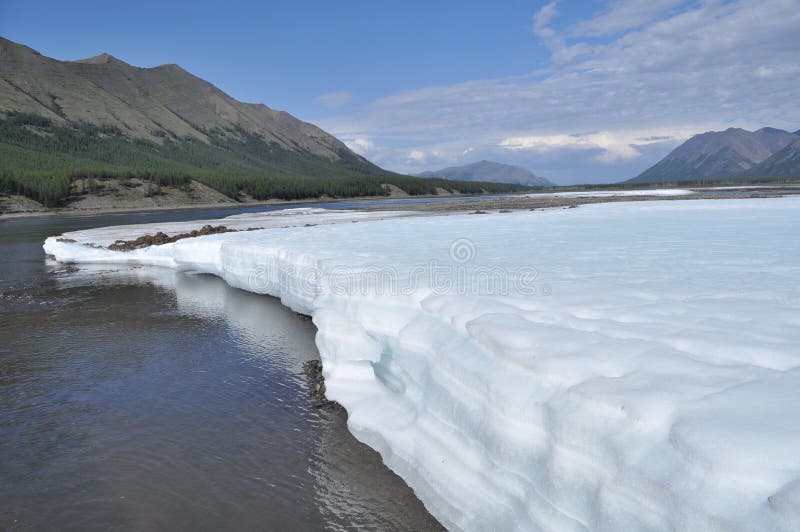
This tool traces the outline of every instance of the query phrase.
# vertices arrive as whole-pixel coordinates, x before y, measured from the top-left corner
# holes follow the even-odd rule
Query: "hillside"
[[[342,142],[319,128],[264,105],[239,102],[211,84],[172,64],[140,69],[106,54],[79,61],[57,61],[24,46],[0,37],[0,192],[23,194],[50,206],[70,201],[76,179],[140,178],[161,186],[187,187],[195,179],[231,197],[299,199],[305,197],[383,195],[389,183],[411,194],[436,193],[436,188],[469,193],[510,188],[489,184],[430,182],[385,171],[348,149]]]
[[[530,186],[555,186],[552,182],[531,172],[525,168],[485,160],[462,166],[445,168],[437,171],[429,171],[418,174],[422,178],[441,178],[468,181],[475,181],[501,183],[512,183]]]
[[[721,132],[709,132],[696,135],[675,149],[655,165],[636,177],[627,182],[632,183],[650,183],[722,179],[750,175],[746,173],[799,138],[796,134],[773,128],[763,128],[753,132],[737,128],[730,128]]]
[[[165,138],[178,139],[187,137],[207,141],[208,130],[239,128],[249,133],[259,134],[267,144],[273,142],[283,149],[294,152],[304,151],[329,160],[338,160],[347,149],[345,145],[316,126],[300,121],[287,113],[273,110],[262,104],[250,104],[237,101],[209,83],[187,72],[177,65],[164,65],[153,68],[136,68],[107,54],[73,62],[50,59],[25,46],[0,38],[0,104],[5,111],[14,111],[40,115],[60,125],[78,121],[117,128],[130,137],[160,142]],[[362,157],[352,154],[360,162],[367,163]]]
[[[749,177],[757,178],[762,177],[777,177],[800,176],[800,137],[795,141],[788,145],[751,169],[745,174]]]

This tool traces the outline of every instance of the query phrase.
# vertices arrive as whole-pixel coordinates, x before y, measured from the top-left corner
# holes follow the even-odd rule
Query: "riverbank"
[[[444,213],[473,212],[477,214],[504,211],[549,209],[556,208],[571,208],[589,204],[618,202],[703,200],[714,199],[746,199],[767,198],[800,195],[800,186],[775,185],[756,188],[748,186],[736,187],[717,187],[682,189],[673,189],[673,194],[666,193],[671,189],[649,190],[645,189],[629,191],[597,191],[518,194],[485,198],[478,197],[457,199],[443,203],[410,204],[402,208],[407,211],[419,211]],[[391,206],[374,205],[364,208],[371,211],[394,210]]]
[[[401,209],[430,212],[456,212],[514,210],[522,210],[573,207],[587,204],[626,201],[679,200],[754,198],[766,198],[800,194],[800,185],[744,186],[672,189],[678,191],[688,191],[692,193],[671,195],[662,193],[671,189],[643,189],[607,191],[597,190],[531,193],[523,194],[482,195],[445,193],[413,196],[395,190],[388,196],[369,196],[346,198],[335,198],[323,197],[289,201],[276,199],[261,201],[246,200],[241,202],[198,203],[186,205],[167,205],[144,207],[129,207],[69,209],[65,208],[32,210],[23,212],[0,212],[0,221],[33,217],[73,217],[118,214],[129,214],[174,211],[199,211],[217,209],[248,209],[260,207],[289,207],[293,205],[301,206],[320,203],[335,204],[350,202],[388,201],[386,205],[358,206],[362,210],[398,210],[396,200],[405,200]],[[30,206],[36,202],[17,195],[21,205]],[[10,197],[0,195],[0,203]],[[424,201],[445,198],[449,201]]]
[[[128,206],[93,208],[62,208],[48,209],[27,198],[20,196],[10,196],[0,194],[0,206],[13,204],[27,210],[15,211],[17,210],[0,211],[0,221],[21,218],[52,216],[64,217],[71,216],[87,216],[113,214],[158,212],[162,211],[227,209],[280,206],[303,205],[318,203],[337,203],[355,201],[366,201],[427,199],[460,196],[465,198],[476,197],[471,194],[456,194],[443,191],[436,195],[419,195],[411,196],[397,189],[387,196],[367,196],[340,198],[322,197],[293,200],[272,199],[263,201],[247,200],[237,202],[233,200],[179,205],[174,204],[145,206]]]

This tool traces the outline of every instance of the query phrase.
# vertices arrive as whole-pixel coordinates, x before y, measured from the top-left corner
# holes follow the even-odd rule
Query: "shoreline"
[[[465,213],[478,214],[490,214],[484,211],[504,212],[561,208],[573,208],[583,205],[603,203],[652,201],[663,201],[745,199],[788,197],[800,195],[800,187],[792,186],[776,186],[755,189],[746,187],[681,189],[675,190],[691,190],[691,194],[659,195],[613,195],[591,196],[590,190],[583,196],[562,196],[545,193],[514,194],[502,197],[480,198],[466,198],[445,202],[408,204],[403,210],[445,214]],[[378,211],[393,210],[391,206],[374,205],[361,208],[366,211]]]
[[[71,209],[66,208],[19,212],[0,213],[0,222],[6,220],[37,217],[74,217],[113,214],[121,214],[192,210],[241,209],[255,207],[274,206],[303,205],[317,203],[334,203],[354,201],[408,200],[453,197],[478,198],[482,195],[468,194],[445,194],[435,195],[427,194],[425,195],[411,195],[369,196],[338,198],[314,198],[291,200],[270,199],[264,201],[199,204],[125,208]],[[495,194],[487,194],[486,196],[495,196]]]
[[[409,200],[403,210],[415,210],[439,212],[467,211],[481,209],[502,209],[553,208],[575,206],[584,204],[627,201],[761,198],[800,194],[800,185],[777,185],[754,186],[747,185],[722,187],[674,187],[674,190],[691,190],[692,194],[674,195],[661,195],[655,194],[627,195],[623,192],[654,190],[646,188],[639,189],[609,190],[619,195],[592,195],[596,190],[577,191],[586,195],[570,195],[576,190],[498,194],[463,194],[366,196],[341,198],[314,198],[291,200],[272,199],[263,201],[224,203],[210,203],[183,205],[171,205],[147,207],[82,209],[51,209],[36,211],[0,213],[0,221],[37,217],[73,217],[170,211],[232,209],[244,209],[256,207],[303,205],[318,203],[337,203],[353,201]],[[396,205],[376,205],[359,207],[363,210],[398,210]],[[416,199],[433,199],[454,198],[445,202],[415,202]]]

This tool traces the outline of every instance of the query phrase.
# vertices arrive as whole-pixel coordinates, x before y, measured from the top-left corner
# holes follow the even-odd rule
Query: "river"
[[[47,260],[40,245],[47,236],[99,226],[212,218],[268,208],[188,210],[0,220],[0,523],[3,529],[200,529],[341,530],[354,529],[437,530],[439,526],[403,481],[384,466],[378,454],[354,439],[346,429],[346,413],[314,408],[302,368],[303,361],[317,358],[314,324],[283,307],[278,300],[233,289],[217,278],[148,267],[103,266],[72,268]],[[323,205],[334,208],[356,207],[371,203],[354,201]]]

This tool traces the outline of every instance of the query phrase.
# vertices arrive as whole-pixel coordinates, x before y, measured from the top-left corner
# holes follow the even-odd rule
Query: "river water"
[[[384,466],[378,454],[355,440],[346,429],[346,413],[316,409],[308,396],[308,384],[302,372],[303,361],[317,358],[314,324],[283,307],[277,300],[230,288],[221,279],[147,267],[94,266],[75,269],[47,260],[40,246],[46,237],[68,231],[110,225],[213,218],[260,209],[185,210],[144,213],[0,220],[0,527],[4,529],[184,529],[335,530],[364,529],[423,530],[440,528],[403,481]],[[335,208],[358,207],[368,201],[326,205]]]

